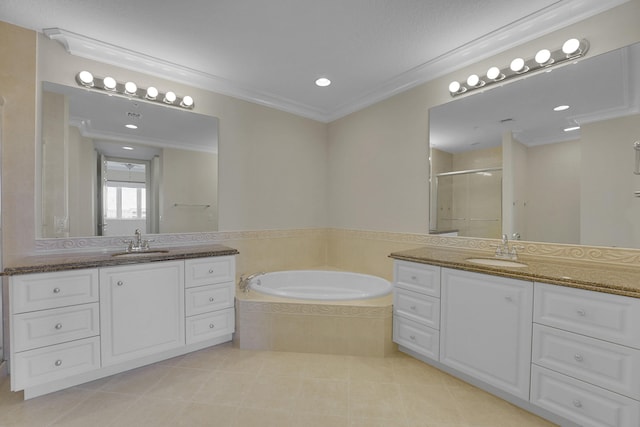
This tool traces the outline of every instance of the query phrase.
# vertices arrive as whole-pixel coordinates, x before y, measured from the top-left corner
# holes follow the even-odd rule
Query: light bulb
[[[331,83],[331,81],[327,78],[321,77],[323,78],[318,78],[315,82],[316,85],[320,87],[326,87],[330,85]]]
[[[115,90],[117,84],[115,79],[111,77],[105,77],[103,80],[103,84],[105,89],[108,90]]]
[[[137,85],[133,82],[130,81],[125,83],[125,93],[129,95],[135,95],[137,91]]]
[[[577,39],[573,38],[568,40],[563,44],[562,49],[563,53],[564,53],[568,56],[574,55],[575,54],[579,52],[580,46],[580,41]]]
[[[472,87],[473,87],[477,86],[480,82],[479,76],[475,74],[473,74],[469,76],[467,80],[467,84]]]
[[[151,86],[147,89],[145,97],[148,98],[146,99],[154,100],[156,99],[158,95],[158,91],[155,87]]]
[[[78,74],[78,78],[81,84],[85,86],[90,87],[94,85],[94,78],[92,74],[90,72],[86,71],[82,71]]]
[[[512,61],[510,65],[510,69],[515,72],[521,72],[525,70],[525,61],[521,58],[517,58]]]
[[[459,90],[460,92],[461,87],[460,83],[458,81],[454,81],[450,83],[449,87],[449,91],[452,93],[457,93]]]
[[[180,104],[183,107],[188,108],[192,106],[193,106],[194,102],[192,97],[188,96],[184,96]]]
[[[489,68],[486,74],[487,78],[491,80],[495,80],[500,78],[501,77],[501,73],[499,68],[494,66],[494,67]]]
[[[539,64],[541,65],[546,64],[550,61],[551,57],[551,52],[547,49],[543,49],[539,51],[538,51],[536,55],[535,56],[535,61]]]
[[[165,103],[172,104],[176,99],[177,98],[175,93],[171,91],[167,91],[165,95],[163,100]]]

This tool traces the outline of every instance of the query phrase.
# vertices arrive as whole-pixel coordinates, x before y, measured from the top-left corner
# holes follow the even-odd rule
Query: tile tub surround
[[[626,296],[640,298],[640,264],[616,264],[603,262],[580,260],[571,260],[566,258],[538,257],[527,255],[518,256],[518,261],[528,266],[514,268],[479,265],[468,262],[467,258],[494,258],[493,253],[435,246],[426,246],[420,248],[391,253],[390,257],[394,259],[434,265],[513,278],[546,283]]]
[[[242,349],[303,352],[308,353],[333,354],[383,357],[393,353],[396,347],[392,340],[392,295],[372,299],[349,301],[313,301],[286,299],[269,296],[252,291],[247,292],[237,291],[236,296],[236,333],[233,341]]]

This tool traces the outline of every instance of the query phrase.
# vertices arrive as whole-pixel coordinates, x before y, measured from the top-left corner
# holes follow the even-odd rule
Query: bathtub
[[[268,273],[256,276],[250,281],[248,293],[240,291],[236,295],[236,331],[233,342],[242,349],[334,354],[381,357],[392,354],[397,348],[392,340],[392,316],[393,300],[391,284],[387,280],[374,276],[349,272],[325,270],[294,270]]]
[[[253,278],[250,283],[250,289],[264,294],[286,298],[310,300],[337,301],[359,300],[379,297],[390,294],[392,289],[390,282],[382,278],[370,275],[348,272],[317,270],[293,270],[268,273]]]

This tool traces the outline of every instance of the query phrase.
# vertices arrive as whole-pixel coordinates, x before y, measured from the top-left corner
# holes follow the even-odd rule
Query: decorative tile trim
[[[340,305],[334,305],[330,303],[322,304],[293,303],[287,302],[258,301],[238,300],[239,316],[242,317],[243,313],[269,313],[293,315],[327,316],[344,317],[373,318],[386,318],[392,316],[392,305],[378,306],[362,306]]]

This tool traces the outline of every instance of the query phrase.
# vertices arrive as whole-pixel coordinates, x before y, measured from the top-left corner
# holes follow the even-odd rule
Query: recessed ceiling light
[[[129,129],[137,129],[138,127],[137,125],[133,124],[126,124],[125,127]]]
[[[331,81],[327,78],[321,77],[323,78],[318,78],[315,82],[316,85],[320,87],[326,87],[330,85],[331,83]]]
[[[134,150],[134,148],[129,146],[123,146],[122,149],[127,150]]]
[[[564,129],[565,133],[566,132],[574,131],[580,129],[580,126],[572,126],[574,127],[569,127]]]
[[[568,105],[559,105],[552,109],[555,111],[564,111],[570,108],[570,106]]]

